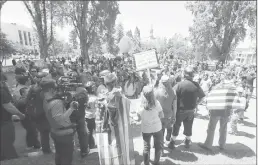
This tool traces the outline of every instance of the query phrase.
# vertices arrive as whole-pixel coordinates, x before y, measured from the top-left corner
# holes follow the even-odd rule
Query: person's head
[[[208,74],[204,74],[203,79],[206,81],[208,78]]]
[[[26,96],[28,92],[27,88],[21,88],[19,91],[21,96]]]
[[[96,90],[96,86],[94,82],[92,81],[90,81],[86,83],[85,86],[86,89],[89,94],[95,94]]]
[[[43,93],[47,93],[52,96],[55,96],[57,93],[56,86],[57,88],[56,82],[55,80],[47,78],[43,78],[40,83],[41,88],[43,92]]]
[[[151,108],[155,106],[155,99],[154,94],[153,87],[149,85],[148,85],[144,87],[142,93],[142,105],[145,110],[151,110]]]
[[[76,87],[76,92],[74,96],[74,97],[76,100],[77,102],[78,100],[79,105],[83,105],[88,102],[89,97],[88,99],[88,93],[86,89],[82,87],[78,87],[77,89]]]
[[[190,66],[188,67],[184,70],[184,78],[187,79],[192,80],[194,76],[194,71],[193,67]]]
[[[160,82],[163,86],[164,85],[165,88],[169,88],[170,87],[169,78],[167,75],[163,75],[160,80]]]
[[[34,77],[37,75],[38,71],[36,67],[32,67],[30,71],[31,75]]]
[[[104,81],[108,89],[111,90],[115,87],[117,79],[117,75],[116,77],[115,73],[109,73],[104,77]]]
[[[243,96],[244,90],[244,88],[243,87],[239,87],[236,89],[238,96],[242,97],[240,96]]]

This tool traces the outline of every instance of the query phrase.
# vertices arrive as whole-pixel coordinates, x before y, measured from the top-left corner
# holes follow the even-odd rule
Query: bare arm
[[[25,115],[18,110],[10,101],[9,103],[7,103],[3,104],[3,108],[10,113],[14,115],[16,115],[20,117],[20,119],[24,119],[25,117]]]

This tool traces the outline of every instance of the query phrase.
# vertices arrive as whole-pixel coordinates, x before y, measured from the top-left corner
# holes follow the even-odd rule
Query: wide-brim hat
[[[160,80],[160,82],[164,83],[169,81],[169,76],[165,75],[163,75]]]

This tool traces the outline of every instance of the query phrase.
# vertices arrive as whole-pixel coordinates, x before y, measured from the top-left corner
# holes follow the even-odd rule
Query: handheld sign
[[[159,66],[158,59],[156,53],[156,51],[154,50],[150,50],[148,51],[147,51],[139,53],[134,54],[135,62],[136,66],[136,70],[138,71],[148,69],[155,68]]]

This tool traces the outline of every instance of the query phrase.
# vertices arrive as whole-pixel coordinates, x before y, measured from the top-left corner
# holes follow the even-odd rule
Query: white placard
[[[150,50],[148,51],[147,51],[139,53],[134,54],[135,61],[136,65],[136,70],[138,71],[148,69],[154,68],[159,66],[158,60],[157,58],[156,51],[154,50]]]

